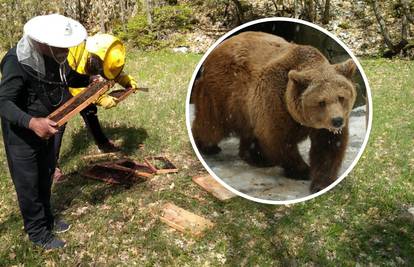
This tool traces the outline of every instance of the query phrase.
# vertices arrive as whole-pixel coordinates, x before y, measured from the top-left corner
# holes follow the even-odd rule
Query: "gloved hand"
[[[116,99],[114,97],[107,95],[102,95],[101,98],[100,96],[96,102],[97,105],[101,106],[106,109],[109,109],[115,107],[117,104]]]
[[[134,93],[136,92],[138,88],[138,84],[137,84],[136,80],[131,77],[131,80],[129,82],[127,87],[131,87],[134,91]]]

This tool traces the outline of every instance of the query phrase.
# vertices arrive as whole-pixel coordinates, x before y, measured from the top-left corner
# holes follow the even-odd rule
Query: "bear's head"
[[[354,84],[351,79],[356,70],[356,64],[350,59],[345,62],[333,65],[327,63],[314,68],[310,68],[302,70],[293,70],[289,71],[287,89],[285,97],[288,110],[294,120],[305,126],[320,129],[324,128],[334,133],[339,133],[348,121],[348,117],[356,99],[356,92]]]

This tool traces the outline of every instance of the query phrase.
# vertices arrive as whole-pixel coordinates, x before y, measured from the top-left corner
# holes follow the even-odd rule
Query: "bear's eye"
[[[343,96],[339,96],[338,99],[340,103],[343,103],[344,101],[344,97]]]
[[[318,103],[321,108],[322,108],[326,106],[326,102],[324,101],[319,101],[319,103]]]

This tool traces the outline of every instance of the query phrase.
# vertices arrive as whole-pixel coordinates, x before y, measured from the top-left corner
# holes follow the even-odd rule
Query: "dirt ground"
[[[219,145],[223,150],[217,155],[201,155],[212,171],[228,185],[240,192],[259,199],[279,201],[297,199],[310,195],[309,191],[310,181],[288,179],[290,178],[283,176],[283,170],[279,167],[263,168],[259,168],[251,166],[239,158],[238,153],[239,139],[234,137],[222,141]],[[363,143],[366,132],[365,118],[366,110],[365,105],[354,109],[351,114],[350,121],[350,134],[349,143],[343,163],[339,172],[338,177],[342,175],[351,165],[355,159]],[[310,140],[308,139],[299,144],[299,149],[306,162],[308,162],[308,152],[310,148]],[[191,122],[194,118],[194,106],[190,104],[190,116]]]

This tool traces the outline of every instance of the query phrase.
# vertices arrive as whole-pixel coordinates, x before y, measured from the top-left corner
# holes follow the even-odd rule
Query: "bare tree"
[[[99,6],[99,12],[100,16],[99,14],[100,28],[100,32],[104,33],[106,31],[105,28],[105,13],[103,4],[103,0],[99,0],[98,4]]]
[[[120,8],[120,14],[122,26],[121,26],[123,31],[125,32],[126,31],[126,27],[125,10],[125,6],[128,4],[123,0],[122,0],[119,2]]]
[[[410,23],[414,24],[414,16],[411,12],[410,7],[408,0],[401,0],[401,4],[402,6],[403,12],[405,16]]]
[[[148,25],[152,25],[152,1],[150,0],[146,0],[144,1],[145,3],[145,10],[147,17],[147,21]]]
[[[325,4],[323,13],[322,22],[324,24],[328,24],[330,20],[330,0],[325,0]]]
[[[312,22],[316,21],[316,12],[314,0],[305,0],[304,9],[304,11],[305,19],[310,20],[308,21]]]
[[[299,16],[299,5],[298,0],[294,0],[294,18],[298,18]]]
[[[388,30],[386,25],[385,21],[381,15],[379,11],[378,3],[376,0],[372,0],[372,5],[375,16],[378,23],[379,24],[381,33],[384,39],[384,41],[387,46],[390,50],[394,50],[394,45],[392,41]]]
[[[232,0],[230,1],[234,4],[236,13],[236,24],[239,25],[243,23],[244,21],[244,12],[243,7],[239,0]]]
[[[408,39],[408,23],[407,16],[403,15],[402,18],[401,34],[401,38],[399,42],[395,44],[393,42],[388,29],[386,23],[379,10],[378,2],[375,0],[371,0],[372,5],[375,16],[380,28],[381,33],[384,39],[384,42],[389,50],[384,53],[384,57],[392,57],[400,53],[400,51],[404,50],[408,42],[407,37]]]

